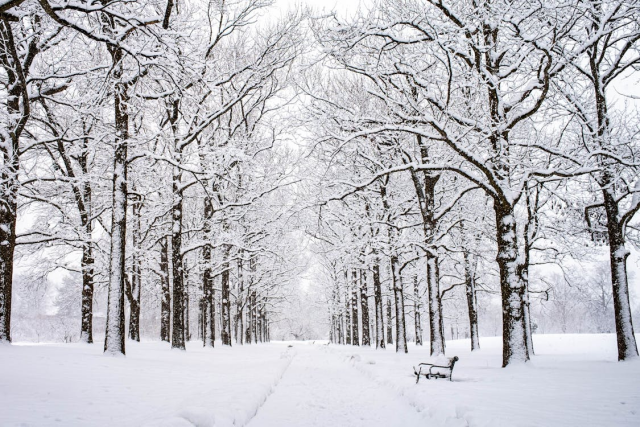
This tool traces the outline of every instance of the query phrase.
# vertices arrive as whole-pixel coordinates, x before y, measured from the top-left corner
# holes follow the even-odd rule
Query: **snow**
[[[131,426],[239,426],[260,427],[291,426],[566,426],[640,426],[640,361],[618,362],[615,335],[533,335],[537,353],[529,364],[501,369],[501,338],[480,338],[482,349],[471,353],[469,340],[447,341],[447,357],[459,356],[451,381],[422,379],[416,384],[412,366],[429,359],[429,344],[422,347],[410,346],[408,354],[396,354],[393,348],[385,350],[302,342],[203,348],[199,342],[188,343],[186,352],[172,351],[166,342],[127,342],[127,357],[103,357],[101,344],[6,345],[0,347],[0,425]]]
[[[421,379],[417,385],[410,366],[429,360],[428,345],[423,348],[410,347],[408,355],[399,355],[363,348],[330,346],[336,356],[357,355],[353,362],[354,368],[407,401],[430,422],[424,425],[441,426],[530,426],[640,426],[640,365],[639,361],[617,362],[616,335],[533,335],[536,353],[531,362],[500,369],[502,352],[501,337],[480,338],[481,349],[471,353],[469,339],[447,342],[447,356],[460,358],[453,371],[453,381]]]
[[[197,342],[188,343],[186,352],[171,350],[169,344],[160,342],[138,343],[127,341],[127,356],[118,358],[102,356],[102,339],[97,339],[96,344],[16,345],[3,347],[0,351],[0,426],[38,425],[93,426],[216,426],[244,425],[257,410],[290,362],[286,345],[268,345],[228,347],[204,348]]]
[[[359,426],[363,427],[376,426],[402,426],[423,425],[423,419],[407,402],[383,385],[377,384],[351,367],[348,360],[341,360],[321,346],[302,345],[288,370],[275,391],[247,427],[310,426]]]

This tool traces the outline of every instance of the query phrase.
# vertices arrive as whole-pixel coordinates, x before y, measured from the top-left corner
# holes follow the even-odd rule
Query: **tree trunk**
[[[615,192],[615,171],[607,159],[599,162],[604,169],[598,180],[603,196],[603,202],[607,218],[607,232],[609,241],[611,278],[618,351],[618,360],[620,361],[638,357],[638,351],[634,333],[630,304],[626,263],[629,253],[625,246],[625,225],[619,210],[619,202]],[[606,94],[606,85],[599,67],[603,63],[598,49],[591,49],[590,54],[590,67],[594,89],[598,125],[597,132],[597,140],[602,150],[609,150],[612,144],[610,140],[611,133]]]
[[[478,327],[477,300],[475,286],[475,275],[477,263],[477,257],[469,252],[465,251],[464,254],[465,280],[465,286],[467,301],[469,319],[471,343],[471,351],[480,349]]]
[[[422,333],[421,316],[421,309],[422,305],[419,290],[418,279],[417,275],[414,275],[414,300],[415,298],[414,307],[414,312],[415,334],[415,339],[416,345],[423,345]]]
[[[230,249],[227,245],[224,249],[224,255],[223,270],[221,274],[222,279],[221,290],[221,302],[222,318],[221,333],[222,345],[226,345],[231,346],[231,311],[229,281],[230,277],[228,257]]]
[[[132,257],[132,273],[127,294],[130,307],[129,334],[129,339],[140,342],[140,308],[141,286],[141,269],[139,240],[140,226],[140,218],[141,200],[137,195],[132,207],[133,224],[132,237],[132,244],[133,248]]]
[[[252,298],[251,296],[252,301],[251,303],[253,308],[252,321],[252,334],[254,342],[255,343],[257,344],[258,340],[257,333],[257,316],[258,312],[257,299],[257,295],[256,290],[252,291]]]
[[[236,335],[236,342],[242,345],[244,342],[244,336],[243,332],[244,328],[244,313],[243,309],[244,305],[244,301],[243,296],[244,296],[243,267],[242,253],[240,250],[239,257],[237,262],[238,280],[237,292],[236,305],[236,317],[235,328],[239,331]]]
[[[352,338],[351,331],[352,333],[351,318],[351,293],[349,289],[348,273],[345,271],[346,294],[345,295],[345,318],[346,340],[346,344],[350,346],[352,342]]]
[[[369,310],[367,282],[366,272],[364,270],[360,270],[360,299],[361,303],[362,329],[362,345],[367,346],[371,346],[370,339],[370,327]]]
[[[186,271],[189,269],[185,269],[184,292],[183,296],[184,300],[183,307],[184,305],[184,322],[185,338],[185,342],[189,342],[191,340],[190,323],[190,300],[189,289]]]
[[[161,340],[163,341],[170,342],[171,305],[171,298],[169,272],[168,238],[165,237],[160,240],[160,247],[161,295],[161,314],[160,318],[161,322]]]
[[[638,351],[634,333],[630,304],[628,280],[626,264],[629,253],[625,246],[625,237],[618,210],[618,203],[609,187],[604,187],[602,191],[604,200],[604,204],[607,215],[607,227],[609,242],[612,290],[619,361],[626,360],[638,357]]]
[[[112,57],[114,86],[115,139],[112,204],[111,243],[109,263],[109,279],[107,317],[104,349],[105,353],[116,354],[125,354],[125,318],[124,303],[125,271],[126,231],[127,197],[127,153],[129,130],[128,132],[129,118],[127,108],[128,98],[126,86],[121,82],[123,71],[123,53],[120,48],[108,48]]]
[[[393,285],[395,305],[396,325],[396,352],[401,352],[408,353],[406,338],[405,317],[404,304],[403,287],[402,278],[398,271],[398,259],[396,255],[391,255],[391,270]]]
[[[445,354],[445,348],[444,325],[442,314],[442,308],[440,292],[439,288],[438,259],[428,252],[426,257],[427,267],[427,284],[429,292],[429,308],[430,314],[429,318],[430,334],[430,355],[435,356]]]
[[[257,315],[258,319],[257,322],[257,326],[258,338],[259,342],[263,342],[263,310],[262,303],[259,303]]]
[[[352,272],[351,303],[351,307],[352,313],[351,319],[352,327],[352,344],[358,346],[360,345],[359,334],[359,324],[358,303],[357,296],[359,287],[357,277],[357,272],[355,269]]]
[[[503,339],[503,368],[514,362],[525,362],[529,360],[529,354],[527,348],[524,315],[524,284],[519,272],[517,234],[513,208],[494,199],[494,209],[495,213],[498,250],[497,260],[500,273],[500,284],[502,297]]]
[[[181,171],[178,167],[174,166],[172,187],[174,198],[172,208],[172,232],[171,236],[172,250],[173,288],[173,317],[172,348],[185,350],[185,340],[184,291],[184,272],[182,252],[182,235],[183,201],[181,187]],[[180,152],[176,153],[177,162],[180,163]]]
[[[250,272],[249,281],[249,286],[247,291],[246,330],[245,342],[251,345],[252,341],[252,336],[253,312],[254,314],[253,305],[253,298],[252,296],[254,292],[253,290],[255,273],[256,266],[255,265],[255,258],[251,257],[249,261],[249,268]]]
[[[441,175],[425,170],[420,177],[416,171],[412,170],[411,175],[421,214],[422,220],[424,241],[426,250],[427,278],[430,334],[430,348],[432,357],[445,353],[444,321],[443,323],[441,297],[439,288],[438,257],[434,248],[437,225],[435,214],[435,189]],[[420,150],[422,163],[429,164],[429,159],[428,147],[424,144],[422,136],[417,136],[417,143]]]
[[[392,315],[392,303],[391,298],[387,298],[387,344],[393,344],[393,336],[392,332],[393,328]]]
[[[0,133],[0,154],[2,158],[0,182],[0,192],[2,196],[0,200],[0,342],[11,342],[11,312],[13,268],[16,239],[17,203],[19,183],[19,144],[21,135],[30,116],[30,103],[26,77],[29,71],[28,66],[24,69],[13,36],[12,28],[7,15],[3,14],[0,18],[0,61],[7,78],[7,84],[3,89],[6,102],[6,114],[3,118],[4,129]],[[35,56],[39,47],[38,38],[35,34],[32,40],[24,46],[28,48],[27,54]]]
[[[379,260],[376,253],[376,256],[373,267],[374,300],[375,304],[376,337],[376,348],[385,348],[384,325],[384,318],[382,296],[380,275]]]
[[[202,313],[203,321],[203,345],[206,347],[214,347],[215,343],[215,315],[214,292],[214,284],[211,269],[212,249],[208,242],[203,248],[202,254],[204,267],[203,278],[203,298],[204,300]],[[206,240],[210,240],[211,224],[211,220],[213,216],[213,205],[210,197],[205,197],[204,202],[204,219],[203,232]]]
[[[94,276],[94,263],[92,233],[93,229],[91,216],[92,198],[92,191],[90,182],[86,179],[82,187],[81,204],[78,205],[80,213],[81,223],[85,233],[84,240],[82,247],[82,258],[81,262],[82,276],[81,328],[80,338],[80,342],[89,343],[93,343],[92,328],[93,312]],[[89,171],[88,146],[88,141],[85,137],[83,140],[83,149],[79,159],[80,166],[84,177],[86,177]]]

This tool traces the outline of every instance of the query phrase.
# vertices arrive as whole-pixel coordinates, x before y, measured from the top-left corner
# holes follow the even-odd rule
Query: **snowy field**
[[[128,343],[126,359],[102,356],[101,345],[14,345],[0,348],[0,426],[270,426],[640,426],[640,361],[616,363],[614,335],[535,335],[537,357],[525,366],[501,369],[500,339],[483,337],[480,351],[470,354],[468,340],[448,341],[447,354],[460,356],[452,381],[422,379],[416,385],[411,366],[428,358],[428,348],[410,347],[408,355],[348,346],[326,346],[318,342],[275,343],[227,348],[204,349],[196,342],[189,344],[187,352],[171,351],[165,343]]]

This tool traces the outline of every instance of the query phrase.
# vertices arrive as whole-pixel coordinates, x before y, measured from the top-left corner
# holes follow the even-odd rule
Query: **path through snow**
[[[296,345],[295,349],[297,354],[273,393],[259,410],[254,418],[248,423],[247,427],[314,426],[367,426],[413,426],[424,425],[425,421],[415,409],[390,391],[377,384],[334,355],[324,351],[321,346],[309,345]]]

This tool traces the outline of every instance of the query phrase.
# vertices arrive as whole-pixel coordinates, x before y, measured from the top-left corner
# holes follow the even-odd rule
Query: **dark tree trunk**
[[[191,340],[190,323],[190,298],[188,290],[188,286],[185,286],[184,298],[185,314],[184,318],[185,324],[185,332],[186,340],[187,342]]]
[[[252,291],[251,303],[253,308],[252,321],[252,334],[254,343],[258,343],[257,330],[257,323],[258,321],[257,316],[258,312],[257,299],[257,295],[256,290]]]
[[[242,251],[240,251],[239,258],[237,262],[238,280],[237,290],[236,305],[236,315],[235,328],[236,332],[235,334],[237,343],[242,345],[244,342],[244,337],[243,333],[244,327],[244,287]]]
[[[387,298],[387,344],[393,344],[393,336],[392,332],[393,328],[393,324],[392,303],[391,298]]]
[[[251,345],[253,338],[253,326],[254,307],[253,309],[254,300],[253,295],[255,291],[253,290],[256,265],[255,264],[255,258],[251,257],[249,261],[250,276],[249,277],[249,286],[247,290],[247,298],[246,321],[246,331],[245,342]]]
[[[494,207],[496,223],[498,250],[497,260],[500,271],[500,282],[502,298],[503,330],[503,368],[515,361],[529,361],[529,354],[527,350],[524,309],[524,286],[518,261],[518,254],[517,233],[514,212],[511,206],[502,204],[494,199]]]
[[[429,288],[429,307],[430,345],[431,355],[440,355],[445,353],[445,348],[444,325],[442,313],[442,305],[439,285],[438,258],[433,256],[427,252],[426,260],[427,264],[427,284]]]
[[[3,89],[6,102],[6,116],[7,120],[3,123],[5,127],[0,134],[0,151],[1,161],[0,192],[2,196],[0,200],[0,342],[11,342],[11,313],[13,268],[16,239],[17,205],[19,182],[19,146],[20,138],[30,116],[30,104],[27,77],[30,66],[39,48],[39,37],[35,33],[29,42],[25,42],[26,54],[24,63],[18,53],[8,15],[2,14],[0,18],[0,63],[4,69],[7,79],[7,84]]]
[[[262,303],[259,303],[257,315],[258,317],[257,324],[258,338],[259,342],[263,342],[263,310]]]
[[[214,347],[215,343],[215,315],[214,292],[213,276],[211,270],[212,249],[208,242],[203,248],[202,254],[204,267],[203,278],[203,308],[202,312],[203,324],[203,345],[206,347]],[[205,197],[204,202],[204,222],[203,231],[206,239],[210,239],[211,225],[211,220],[213,216],[213,205],[210,197]]]
[[[376,255],[373,267],[373,274],[374,296],[375,308],[376,330],[376,348],[385,348],[384,325],[384,318],[381,286],[379,261]]]
[[[180,192],[181,180],[180,178],[181,174],[175,166],[174,168],[173,190],[174,196],[174,203],[172,209],[172,232],[171,236],[172,248],[172,257],[171,255],[173,274],[173,315],[172,348],[185,350],[185,340],[184,295],[185,291],[184,286],[184,273],[182,251],[182,198]]]
[[[81,220],[81,224],[85,232],[84,241],[82,247],[82,258],[81,262],[82,276],[81,328],[80,341],[87,343],[93,343],[92,329],[93,311],[94,277],[94,261],[92,237],[93,223],[91,218],[92,194],[91,183],[86,179],[82,187],[82,196],[78,205]],[[83,174],[86,178],[89,172],[89,160],[88,141],[85,137],[83,140],[83,149],[79,159],[79,163]]]
[[[82,270],[82,291],[81,314],[81,325],[80,342],[93,343],[92,327],[93,313],[93,305],[94,283],[93,279],[94,267],[94,261],[91,241],[85,241],[83,244],[82,262],[81,266]],[[85,229],[86,236],[91,236],[91,225],[89,224]]]
[[[351,293],[349,287],[348,273],[345,270],[345,281],[346,285],[345,302],[345,319],[346,341],[347,346],[352,344],[352,338],[351,331],[352,333],[351,314]]]
[[[367,282],[366,272],[364,270],[360,270],[360,296],[361,306],[362,328],[362,345],[366,346],[370,346],[370,327],[369,310]]]
[[[332,294],[330,310],[331,322],[331,343],[341,343],[340,331],[340,327],[339,323],[340,321],[338,312],[340,308],[339,293],[339,287],[337,281],[333,286]]]
[[[421,299],[419,289],[418,278],[415,274],[413,283],[414,287],[414,300],[415,298],[414,307],[414,312],[415,334],[415,339],[416,345],[423,345],[422,331],[421,318]]]
[[[140,342],[140,308],[141,286],[141,271],[139,234],[141,225],[140,220],[141,200],[137,195],[132,207],[132,229],[132,244],[133,248],[132,257],[132,267],[131,282],[127,281],[127,290],[126,294],[129,302],[130,309],[129,332],[129,339]]]
[[[171,307],[171,298],[169,274],[169,265],[168,242],[166,237],[160,240],[160,247],[161,297],[161,314],[160,318],[161,324],[161,340],[163,341],[170,342]]]
[[[172,227],[171,234],[172,254],[171,259],[173,274],[173,311],[172,348],[186,350],[185,343],[184,288],[184,272],[182,250],[183,204],[182,170],[177,166],[173,166],[172,186],[173,202],[171,210],[172,216]],[[179,165],[182,161],[182,146],[177,137],[178,132],[177,125],[179,114],[179,100],[175,99],[171,104],[167,111],[174,139],[174,160]]]
[[[607,215],[607,227],[609,242],[612,290],[618,350],[618,360],[625,360],[638,357],[638,352],[632,320],[626,262],[630,253],[625,246],[624,226],[619,220],[618,203],[611,191],[605,186],[602,191],[604,200],[604,204]]]
[[[357,277],[357,272],[354,268],[352,271],[351,304],[351,309],[352,313],[351,317],[352,329],[352,344],[358,346],[360,345],[359,334],[359,322],[358,305],[358,301],[357,296],[359,287]]]
[[[475,278],[477,262],[476,256],[465,250],[464,255],[465,279],[465,286],[467,301],[469,319],[471,344],[471,351],[480,349],[478,327],[477,300],[475,286]]]
[[[442,306],[439,285],[438,269],[437,265],[438,261],[437,253],[434,247],[437,227],[437,220],[435,214],[435,189],[441,175],[425,170],[420,177],[418,172],[412,170],[411,175],[417,197],[422,219],[424,243],[427,250],[426,258],[427,270],[427,279],[430,333],[431,356],[444,354],[445,350],[444,324],[442,314]],[[429,163],[428,147],[424,144],[422,137],[418,136],[417,141],[421,154],[422,163]]]
[[[223,270],[221,274],[222,281],[221,286],[221,304],[222,316],[221,335],[222,345],[232,346],[231,337],[231,310],[229,281],[230,279],[230,268],[228,260],[230,248],[226,247],[224,249],[224,255]]]
[[[406,338],[405,315],[404,301],[402,277],[399,272],[397,255],[391,255],[391,268],[395,305],[396,327],[396,352],[402,352],[407,353],[408,351]]]
[[[114,85],[115,143],[113,178],[111,239],[111,245],[109,265],[109,281],[107,315],[104,352],[114,354],[125,354],[125,315],[124,306],[125,284],[126,221],[127,207],[127,154],[129,130],[128,100],[127,87],[122,81],[123,75],[123,53],[121,49],[116,47],[110,47],[109,51],[112,57]],[[112,28],[116,25],[111,23]]]
[[[610,267],[615,320],[619,361],[638,357],[638,351],[634,331],[630,304],[628,280],[626,263],[629,253],[625,246],[626,241],[625,232],[626,222],[633,217],[638,208],[623,215],[620,211],[620,201],[616,195],[615,190],[616,184],[615,180],[616,172],[608,157],[600,159],[600,165],[603,169],[598,178],[598,182],[603,196],[603,203],[607,219],[607,231],[610,255]],[[594,91],[598,126],[596,136],[601,149],[605,151],[611,150],[611,132],[606,95],[607,86],[611,81],[610,79],[605,82],[600,68],[602,64],[610,64],[610,61],[602,61],[601,52],[596,48],[589,50],[590,58],[590,69]],[[613,76],[612,69],[609,74]]]

